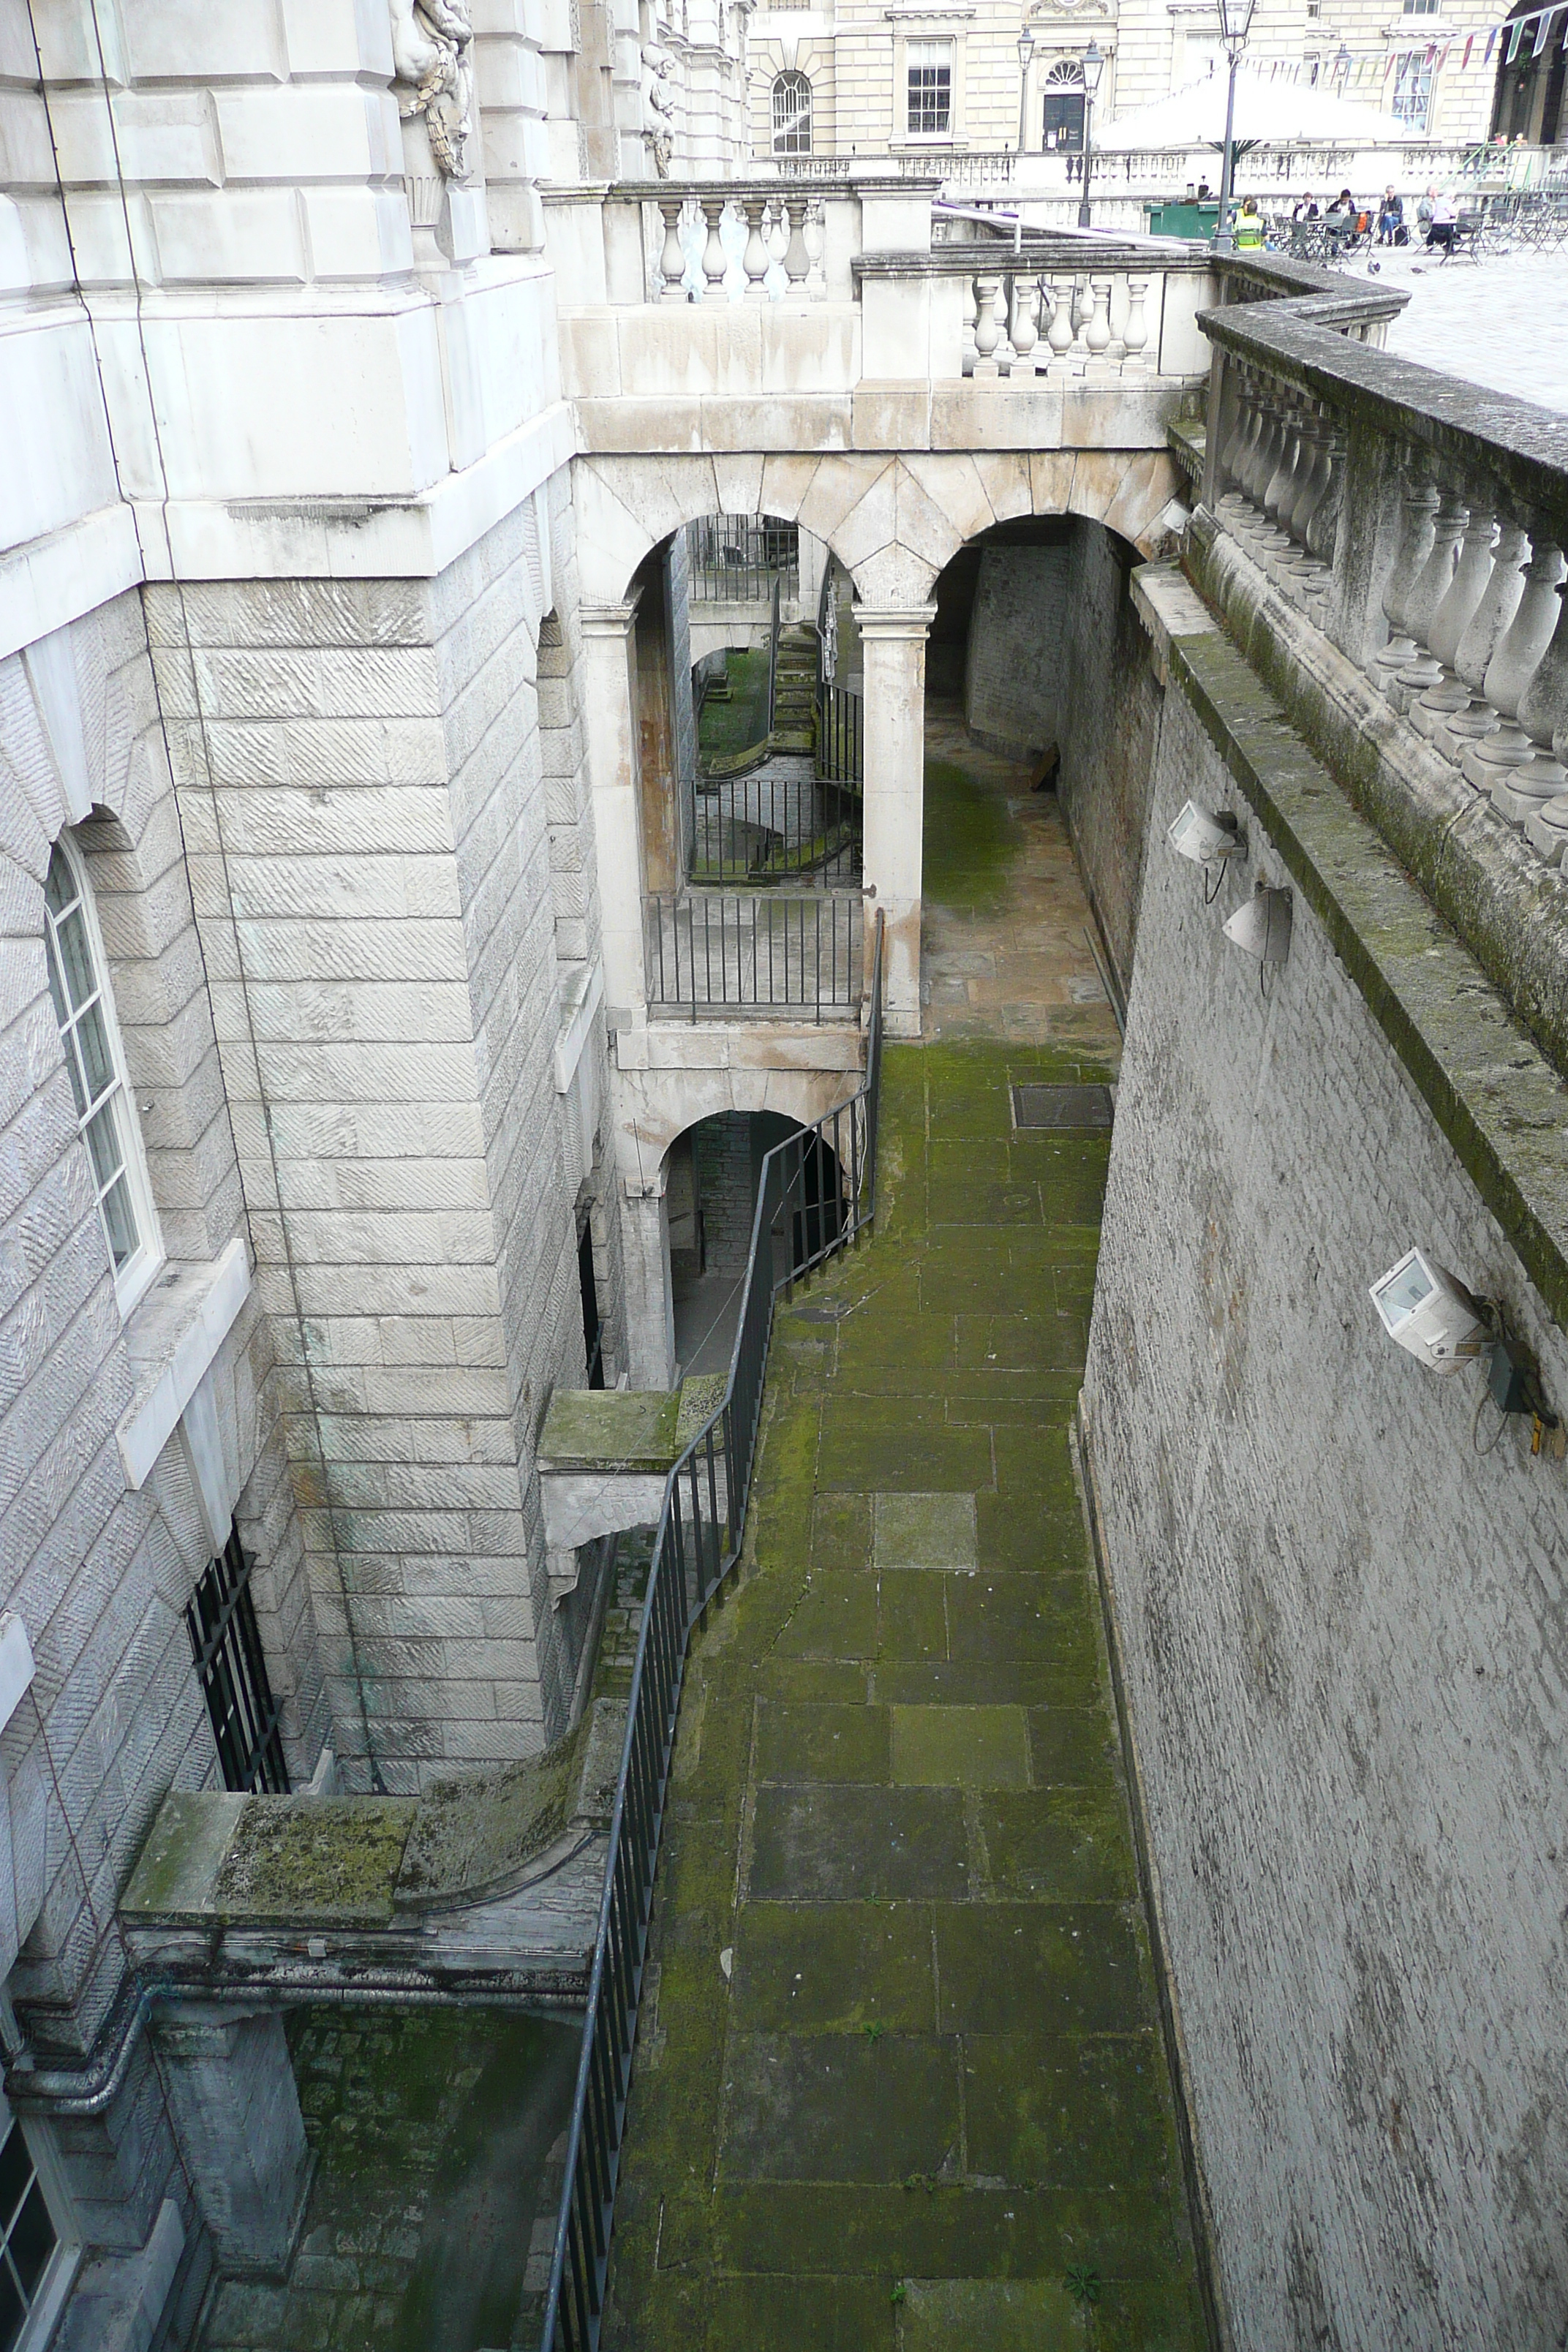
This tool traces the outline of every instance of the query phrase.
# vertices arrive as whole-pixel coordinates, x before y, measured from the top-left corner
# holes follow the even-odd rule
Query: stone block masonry
[[[1530,1418],[1500,1424],[1473,1372],[1436,1378],[1383,1337],[1367,1286],[1415,1242],[1505,1308],[1559,1411],[1568,1404],[1568,1345],[1561,1324],[1561,1150],[1565,1092],[1460,946],[1289,730],[1239,655],[1215,634],[1175,641],[1152,785],[1131,997],[1085,1389],[1087,1429],[1219,2264],[1238,2347],[1322,2341],[1377,2352],[1443,2343],[1555,2344],[1568,2306],[1560,2227],[1543,2189],[1568,2164],[1561,2077],[1565,1470],[1531,1449]],[[1163,850],[1163,830],[1186,797],[1242,815],[1249,858],[1209,909],[1199,874]],[[1267,981],[1219,928],[1258,879],[1295,891],[1290,960]]]
[[[1151,664],[1149,642],[1126,593],[1131,551],[1102,527],[1087,521],[1073,535],[1064,700],[1070,716],[1063,732],[1059,793],[1086,887],[1125,994],[1131,975],[1161,696]]]
[[[574,1171],[568,1178],[554,1076],[559,929],[535,656],[550,577],[535,501],[527,503],[431,582],[272,583],[148,592],[162,698],[175,747],[191,865],[255,1244],[258,1289],[277,1339],[291,1476],[341,1765],[349,1785],[409,1791],[435,1770],[531,1753],[563,1727],[574,1664],[557,1655],[531,1450],[551,1386],[583,1376]],[[565,835],[577,826],[569,646],[552,709]]]
[[[972,611],[964,685],[964,713],[969,728],[989,745],[1021,754],[1046,751],[1058,741],[1064,656],[1068,625],[1069,543],[1065,536],[1058,545],[987,545],[983,551]]]

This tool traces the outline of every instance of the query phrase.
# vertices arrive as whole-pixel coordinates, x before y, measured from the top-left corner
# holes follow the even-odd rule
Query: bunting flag
[[[1461,71],[1465,70],[1468,66],[1475,37],[1473,33],[1467,36],[1461,62]]]
[[[1518,54],[1524,28],[1523,19],[1514,21],[1507,51],[1505,62],[1511,65]]]
[[[1446,42],[1442,47],[1437,57],[1435,69],[1437,74],[1441,74],[1447,64],[1452,45],[1451,42]]]
[[[1428,45],[1425,52],[1423,62],[1426,68],[1431,68],[1436,54],[1436,43]]]
[[[1537,24],[1534,42],[1531,53],[1532,58],[1540,57],[1545,47],[1554,10],[1542,16]]]
[[[1384,80],[1386,81],[1395,61],[1394,53],[1391,51],[1385,58],[1384,71]]]
[[[1498,28],[1492,27],[1488,34],[1482,65],[1489,64],[1498,37]]]

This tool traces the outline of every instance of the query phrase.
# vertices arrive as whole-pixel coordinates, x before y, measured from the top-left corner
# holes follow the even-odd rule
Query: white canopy
[[[1243,67],[1237,74],[1234,132],[1239,142],[1365,148],[1384,143],[1419,144],[1421,137],[1393,115],[1333,96],[1329,90]],[[1103,152],[1190,148],[1224,142],[1227,73],[1217,69],[1163,100],[1095,127],[1094,145]]]

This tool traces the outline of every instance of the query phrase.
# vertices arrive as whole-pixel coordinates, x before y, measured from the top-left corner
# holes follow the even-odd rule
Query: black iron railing
[[[213,1559],[195,1587],[184,1613],[196,1672],[205,1698],[226,1790],[247,1794],[287,1794],[290,1785],[279,1732],[280,1708],[272,1695],[250,1590],[251,1561],[242,1550],[237,1532],[232,1529],[222,1553]]]
[[[806,776],[765,772],[722,783],[707,783],[692,796],[690,876],[697,883],[770,883],[811,875],[847,885],[859,878],[861,797],[858,790]]]
[[[689,599],[694,603],[759,603],[766,601],[778,583],[787,599],[798,594],[799,562],[798,526],[770,517],[708,516],[689,526]]]
[[[763,732],[764,740],[772,734],[775,721],[781,607],[781,579],[775,572],[771,593],[767,680]]]
[[[687,1012],[694,1023],[702,1013],[768,1009],[821,1019],[858,1009],[864,989],[863,905],[859,892],[826,890],[786,896],[781,891],[732,892],[701,889],[645,897],[645,979],[650,1009]]]
[[[843,687],[824,681],[819,688],[818,735],[816,762],[819,776],[830,782],[860,793],[864,783],[864,703],[861,696]]]
[[[741,1314],[723,1402],[679,1462],[667,1485],[633,1668],[627,1725],[614,1811],[541,2352],[595,2352],[599,2338],[616,2194],[665,1799],[688,1643],[713,1591],[739,1559],[759,1432],[768,1346],[777,1296],[803,1274],[849,1242],[875,1218],[877,1129],[881,1052],[882,917],[878,914],[865,1080],[851,1102],[774,1149],[763,1160]]]

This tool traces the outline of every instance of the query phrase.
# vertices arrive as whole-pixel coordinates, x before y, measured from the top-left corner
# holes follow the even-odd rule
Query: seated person
[[[1385,191],[1379,214],[1377,234],[1379,244],[1391,246],[1397,242],[1404,225],[1403,201],[1393,186],[1389,186]]]
[[[1237,247],[1260,247],[1263,241],[1263,226],[1256,198],[1249,194],[1242,203],[1234,226]]]
[[[1337,247],[1342,247],[1354,233],[1356,213],[1351,191],[1347,188],[1341,191],[1324,217]]]
[[[1427,242],[1434,205],[1436,199],[1437,190],[1430,185],[1416,205],[1416,223],[1418,232]]]
[[[1317,220],[1321,217],[1320,208],[1312,195],[1307,194],[1299,198],[1292,208],[1291,218],[1293,223]]]
[[[1439,194],[1434,198],[1426,237],[1427,247],[1438,247],[1447,252],[1451,251],[1458,222],[1457,209],[1447,194]]]

